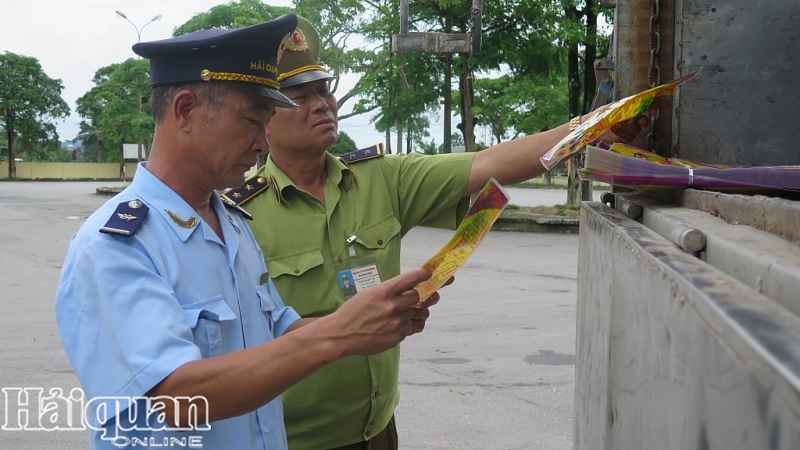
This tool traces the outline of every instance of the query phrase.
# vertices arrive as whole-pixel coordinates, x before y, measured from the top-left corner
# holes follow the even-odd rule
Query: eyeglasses
[[[284,89],[282,91],[288,98],[296,103],[300,104],[304,102],[309,98],[309,94],[313,93],[321,98],[326,99],[333,95],[331,91],[332,83],[338,81],[338,77],[334,77],[333,79],[319,80],[302,84]]]

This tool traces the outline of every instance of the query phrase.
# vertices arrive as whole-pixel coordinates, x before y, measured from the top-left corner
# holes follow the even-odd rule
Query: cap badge
[[[291,38],[290,42],[287,42],[286,49],[293,51],[304,51],[308,49],[308,45],[307,41],[303,32],[298,28],[291,34]]]

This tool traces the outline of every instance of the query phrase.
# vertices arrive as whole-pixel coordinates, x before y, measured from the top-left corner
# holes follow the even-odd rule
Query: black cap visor
[[[337,78],[325,72],[317,70],[310,70],[292,76],[280,82],[281,89],[305,83],[322,80],[329,80]]]
[[[301,107],[277,90],[264,86],[252,83],[245,82],[225,81],[227,83],[248,91],[274,100],[277,107],[293,109],[299,109]]]

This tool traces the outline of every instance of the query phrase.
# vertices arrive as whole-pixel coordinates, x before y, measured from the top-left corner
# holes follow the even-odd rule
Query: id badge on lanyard
[[[348,299],[352,297],[357,293],[372,286],[377,285],[383,281],[377,257],[373,254],[362,256],[357,256],[353,245],[358,237],[353,235],[346,239],[346,243],[348,248],[349,256],[340,263],[335,263],[334,267],[336,274],[336,282],[343,298]]]

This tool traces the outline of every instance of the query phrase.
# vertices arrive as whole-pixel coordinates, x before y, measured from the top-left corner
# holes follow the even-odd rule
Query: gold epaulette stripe
[[[278,75],[278,80],[279,82],[297,74],[312,70],[316,70],[327,73],[327,70],[321,66],[317,65],[309,65],[287,72]]]
[[[204,69],[201,73],[201,79],[205,81],[215,80],[226,81],[235,81],[259,84],[276,89],[280,89],[280,84],[276,81],[268,78],[251,75],[234,73],[220,72],[213,72]]]

